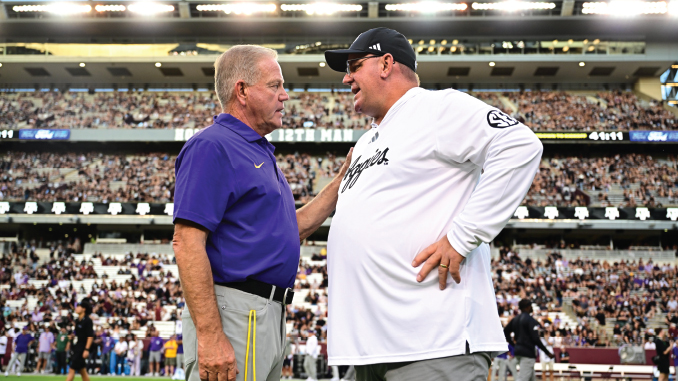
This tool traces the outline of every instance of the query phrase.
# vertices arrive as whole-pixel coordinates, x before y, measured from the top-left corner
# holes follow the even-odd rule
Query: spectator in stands
[[[158,329],[154,329],[151,334],[151,337],[149,351],[149,373],[151,373],[155,376],[159,376],[160,372],[160,364],[162,360],[162,355],[164,340],[158,336]]]
[[[127,357],[127,353],[129,349],[128,337],[121,337],[115,345],[114,350],[116,356],[116,360],[114,373],[117,375],[125,375],[125,366]]]
[[[559,362],[562,363],[569,363],[570,361],[570,356],[568,351],[567,351],[566,347],[562,347],[559,356]]]
[[[53,348],[55,340],[54,334],[47,328],[43,328],[41,333],[39,337],[38,356],[38,360],[35,372],[38,373],[45,373],[45,369],[51,357],[51,352]]]
[[[70,339],[65,325],[62,325],[59,333],[56,338],[54,345],[55,349],[57,366],[55,370],[56,375],[67,374],[67,352],[70,348]]]
[[[165,356],[165,375],[170,377],[174,374],[174,370],[177,365],[176,362],[177,352],[178,348],[178,344],[176,339],[176,335],[172,335],[168,341],[164,344]]]
[[[4,376],[8,376],[13,369],[18,362],[18,367],[17,376],[21,376],[21,372],[22,372],[25,365],[28,351],[28,347],[31,342],[36,339],[28,332],[28,327],[26,324],[22,329],[21,334],[16,337],[14,341],[15,343],[15,349],[13,353]]]

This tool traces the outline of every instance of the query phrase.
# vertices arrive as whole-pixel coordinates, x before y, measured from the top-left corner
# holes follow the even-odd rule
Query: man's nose
[[[285,90],[283,86],[282,91],[282,95],[280,99],[280,101],[285,101],[289,100],[289,96],[287,92]]]
[[[353,78],[347,74],[345,74],[343,79],[342,82],[343,84],[350,85],[351,82],[353,82]]]

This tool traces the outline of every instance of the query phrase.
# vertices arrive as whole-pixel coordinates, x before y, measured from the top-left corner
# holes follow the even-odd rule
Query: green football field
[[[4,379],[12,379],[16,381],[36,381],[59,380],[65,380],[67,376],[45,375],[41,375],[28,373],[27,375],[25,372],[22,376],[10,375]],[[111,376],[89,376],[92,381],[120,380],[129,381],[143,381],[172,380],[168,377],[133,377]],[[291,380],[282,380],[285,381],[304,381],[299,379],[293,379]],[[81,380],[81,378],[78,374],[74,380]]]

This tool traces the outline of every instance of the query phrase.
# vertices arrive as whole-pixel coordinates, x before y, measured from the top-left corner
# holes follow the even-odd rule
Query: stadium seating
[[[93,93],[52,92],[6,93],[0,99],[0,124],[7,128],[67,128],[71,129],[90,128],[202,128],[212,124],[212,116],[220,113],[220,107],[213,92],[99,92]],[[471,94],[521,120],[536,131],[651,130],[678,130],[678,116],[656,102],[641,99],[632,92],[592,92],[528,91],[499,93],[477,92]],[[314,128],[363,129],[370,127],[370,118],[355,113],[352,106],[353,98],[349,92],[289,92],[290,98],[286,105],[283,128]]]
[[[0,176],[0,200],[122,202],[172,202],[174,185],[174,162],[177,156],[167,153],[155,153],[144,155],[107,155],[91,153],[81,154],[70,153],[66,154],[25,152],[13,151],[0,157],[0,168],[6,169]],[[664,207],[678,204],[678,160],[672,155],[654,157],[646,154],[627,154],[611,156],[544,156],[539,171],[524,201],[523,205],[542,206],[573,206]],[[308,202],[332,178],[339,172],[344,158],[328,151],[323,157],[295,152],[277,155],[278,164],[284,173],[297,201],[302,204]]]

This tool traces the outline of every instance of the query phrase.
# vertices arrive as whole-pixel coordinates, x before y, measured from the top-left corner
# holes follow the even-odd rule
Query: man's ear
[[[246,103],[248,92],[247,86],[243,80],[239,80],[235,83],[234,88],[234,96],[241,105],[245,107]]]
[[[389,77],[393,71],[395,62],[392,55],[388,54],[386,54],[381,61],[381,66],[380,75],[382,79],[385,79]]]

